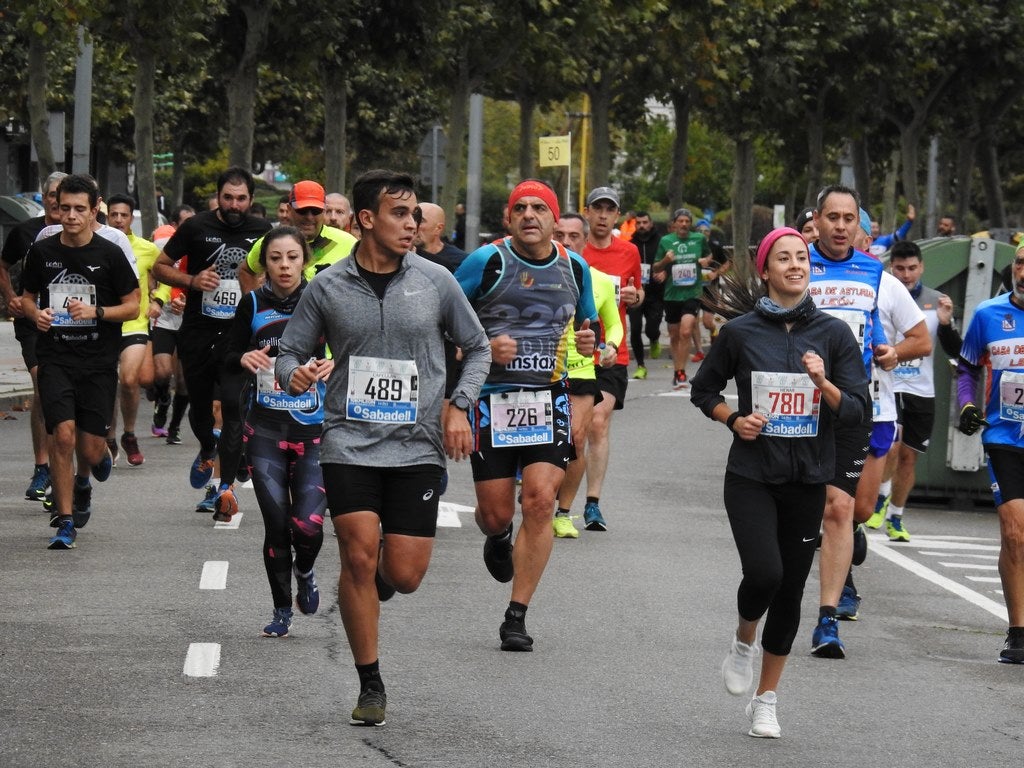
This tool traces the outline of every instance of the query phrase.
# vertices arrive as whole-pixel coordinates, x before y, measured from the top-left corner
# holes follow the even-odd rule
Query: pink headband
[[[799,237],[806,247],[808,243],[800,232],[790,227],[781,227],[771,231],[763,238],[758,247],[756,254],[756,264],[757,274],[759,277],[763,274],[768,255],[772,247],[779,238],[786,236],[794,236]]]
[[[508,205],[510,211],[519,199],[526,196],[538,197],[547,205],[552,212],[556,222],[561,217],[557,197],[553,190],[544,183],[534,180],[528,180],[522,182],[515,187],[509,196]]]

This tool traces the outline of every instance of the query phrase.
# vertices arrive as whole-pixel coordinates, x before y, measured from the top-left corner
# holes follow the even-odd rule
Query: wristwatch
[[[463,394],[458,394],[450,400],[450,405],[460,410],[462,410],[468,413],[472,406],[472,402],[468,397]]]
[[[96,309],[96,318],[102,320],[104,317],[104,308],[101,306],[97,306]]]

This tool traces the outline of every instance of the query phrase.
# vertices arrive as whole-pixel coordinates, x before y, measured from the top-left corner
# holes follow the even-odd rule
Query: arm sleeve
[[[596,324],[600,319],[595,305],[589,265],[577,254],[570,252],[569,256],[573,261],[576,267],[574,271],[578,281],[579,296],[574,317],[574,326],[577,330],[585,318]]]
[[[958,409],[962,409],[967,403],[972,403],[976,401],[982,371],[982,367],[987,351],[982,339],[982,327],[983,321],[981,313],[976,312],[964,336],[963,343],[960,350],[957,371],[957,389]]]
[[[493,251],[487,248],[480,248],[468,255],[459,266],[455,273],[455,278],[459,284],[465,296],[471,301],[479,295],[485,267]]]
[[[937,338],[943,350],[948,356],[953,358],[958,357],[963,343],[963,339],[955,327],[954,323],[951,322],[948,326],[939,324],[937,330]]]
[[[255,274],[260,274],[264,272],[264,268],[259,261],[259,254],[264,238],[260,237],[254,244],[248,253],[246,259],[246,263],[249,269]]]
[[[913,222],[908,219],[904,223],[893,235],[894,240],[905,240],[913,224]]]
[[[598,287],[596,278],[594,282],[596,290],[600,293],[600,297],[596,304],[600,319],[604,343],[613,342],[617,348],[621,348],[624,335],[624,331],[617,305],[614,300],[614,287],[610,280],[606,281],[608,291]]]

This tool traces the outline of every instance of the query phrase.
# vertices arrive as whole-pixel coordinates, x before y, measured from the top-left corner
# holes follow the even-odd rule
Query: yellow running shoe
[[[903,525],[901,516],[893,516],[888,519],[886,525],[886,530],[890,540],[896,542],[910,542],[910,534]]]
[[[864,524],[867,528],[876,529],[880,528],[885,521],[891,497],[892,496],[879,496],[874,513],[869,518]]]
[[[579,537],[579,533],[573,524],[571,516],[565,515],[556,515],[553,519],[553,526],[555,538],[572,538],[574,539]]]

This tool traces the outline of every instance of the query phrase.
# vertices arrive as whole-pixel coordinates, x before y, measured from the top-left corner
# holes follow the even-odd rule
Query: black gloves
[[[963,407],[960,413],[958,428],[964,435],[972,435],[978,431],[982,426],[988,426],[988,422],[983,419],[981,411],[972,403],[969,403]]]

